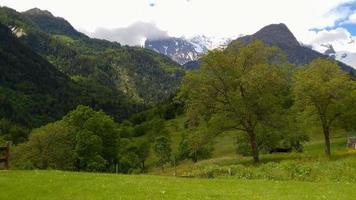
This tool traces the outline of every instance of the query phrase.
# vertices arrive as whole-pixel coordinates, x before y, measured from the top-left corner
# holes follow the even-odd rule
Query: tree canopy
[[[256,133],[258,127],[265,126],[272,126],[276,121],[277,113],[281,114],[284,102],[283,94],[288,90],[288,86],[286,72],[282,67],[288,68],[284,58],[276,48],[268,46],[257,40],[245,45],[240,43],[227,51],[213,51],[203,58],[202,68],[199,71],[188,74],[185,79],[182,88],[181,95],[186,97],[186,106],[187,114],[190,125],[197,125],[203,121],[205,121],[215,124],[216,129],[221,131],[226,130],[233,129],[241,131],[247,134],[255,162],[259,160]]]
[[[354,111],[353,105],[355,100],[354,95],[356,87],[355,82],[351,80],[351,77],[340,69],[334,61],[322,59],[315,60],[309,65],[299,70],[294,77],[293,92],[297,106],[301,111],[310,113],[311,115],[316,117],[320,123],[324,135],[325,143],[325,152],[327,156],[331,156],[330,143],[330,128],[340,119],[344,119],[344,115],[355,115],[356,113],[351,114],[350,112]]]

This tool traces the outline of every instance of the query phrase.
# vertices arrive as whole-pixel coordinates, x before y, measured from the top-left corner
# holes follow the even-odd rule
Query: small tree
[[[349,96],[352,92],[353,88],[353,83],[348,75],[342,71],[338,65],[333,61],[325,59],[318,59],[313,61],[310,65],[300,70],[295,74],[294,79],[293,91],[296,101],[296,105],[301,111],[309,113],[317,117],[320,123],[325,141],[325,154],[329,157],[331,156],[330,141],[330,129],[335,123],[339,119],[345,114],[347,113]]]
[[[170,145],[171,143],[169,139],[167,137],[163,136],[159,136],[155,139],[154,144],[154,150],[159,160],[158,159],[158,163],[161,167],[163,172],[164,168],[164,165],[168,162],[170,161],[171,153],[171,149]]]
[[[196,162],[200,159],[205,159],[211,157],[211,154],[213,150],[213,146],[212,146],[214,135],[208,133],[212,133],[210,132],[209,132],[206,126],[201,126],[199,127],[194,129],[190,129],[188,133],[184,133],[182,136],[179,146],[178,153],[178,158],[182,160],[183,159],[190,158],[195,162]]]
[[[148,140],[146,139],[142,140],[137,141],[136,146],[137,144],[137,155],[139,159],[141,166],[140,166],[142,171],[145,171],[145,162],[148,156],[149,156],[150,148],[150,144]]]

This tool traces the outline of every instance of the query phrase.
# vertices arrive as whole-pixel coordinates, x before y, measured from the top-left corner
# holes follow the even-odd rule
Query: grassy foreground
[[[286,181],[248,180],[242,180],[231,178],[207,179],[195,179],[141,175],[126,175],[81,173],[50,171],[0,171],[0,199],[5,200],[50,199],[63,200],[118,199],[167,199],[171,200],[176,199],[274,199],[354,199],[356,195],[356,186],[353,184],[330,182],[320,182],[316,183],[308,182]]]

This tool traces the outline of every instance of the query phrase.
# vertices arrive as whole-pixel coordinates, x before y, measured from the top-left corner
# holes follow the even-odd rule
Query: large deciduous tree
[[[352,98],[351,94],[355,92],[355,83],[352,81],[350,76],[343,72],[337,64],[333,61],[325,59],[317,59],[307,66],[301,69],[295,74],[294,78],[293,91],[296,103],[296,104],[302,111],[310,113],[318,118],[324,135],[325,143],[325,154],[330,157],[331,156],[330,141],[330,129],[335,123],[337,121],[346,115],[350,114],[351,109],[350,98]]]
[[[214,129],[221,131],[234,129],[241,131],[247,135],[253,158],[255,162],[259,162],[259,151],[257,141],[257,131],[258,127],[271,126],[276,120],[277,113],[281,112],[283,100],[282,96],[288,89],[287,85],[286,74],[282,66],[285,66],[285,59],[276,48],[267,46],[261,41],[255,40],[246,45],[242,44],[235,44],[224,51],[218,50],[210,52],[203,59],[202,66],[199,71],[188,74],[184,81],[181,93],[186,99],[186,108],[189,125],[194,126],[201,124],[202,121],[213,123],[215,127]]]

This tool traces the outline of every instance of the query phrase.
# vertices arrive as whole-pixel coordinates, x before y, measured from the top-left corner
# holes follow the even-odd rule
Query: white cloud
[[[315,50],[322,52],[325,51],[325,47],[321,46],[327,44],[331,44],[337,52],[338,51],[343,51],[356,52],[356,37],[352,36],[346,29],[342,28],[335,28],[337,29],[329,30],[324,30],[317,32],[310,32],[312,33],[314,39],[308,44],[311,44]]]
[[[300,0],[296,1],[278,0],[271,0],[267,1],[255,0],[244,1],[240,0],[142,0],[75,0],[63,0],[59,1],[51,0],[1,0],[1,5],[6,5],[22,11],[35,7],[51,11],[54,15],[63,17],[67,19],[77,28],[85,29],[92,32],[99,27],[103,27],[107,29],[114,29],[120,27],[126,27],[138,21],[147,22],[154,22],[161,30],[167,30],[169,35],[176,36],[184,35],[188,37],[198,34],[221,37],[241,34],[250,34],[255,32],[267,24],[276,23],[284,23],[288,25],[297,38],[303,41],[311,40],[311,35],[308,30],[312,28],[321,28],[334,25],[335,21],[341,16],[342,12],[328,12],[339,5],[346,2],[350,2],[350,0]],[[149,5],[154,3],[154,7]]]
[[[156,25],[152,23],[142,22],[137,22],[125,28],[108,29],[102,28],[97,29],[89,36],[93,37],[110,40],[111,41],[117,41],[125,45],[143,45],[146,38],[147,39],[156,39],[160,38],[169,37],[168,36],[167,32],[160,30]]]
[[[338,28],[336,29],[328,31],[326,30],[319,31],[316,35],[315,40],[314,38],[313,43],[322,43],[333,42],[343,40],[349,40],[351,35],[346,29],[342,28]]]
[[[351,15],[349,17],[347,21],[347,22],[352,24],[356,24],[356,12]]]
[[[356,38],[343,28],[330,28],[344,24],[356,24],[355,0],[270,0],[266,1],[256,0],[99,0],[63,0],[59,1],[53,0],[0,0],[0,6],[7,6],[22,11],[37,7],[51,12],[56,16],[60,16],[68,20],[73,26],[91,36],[102,38],[130,45],[142,45],[145,38],[153,39],[159,37],[173,36],[178,37],[184,36],[189,37],[202,34],[215,37],[231,37],[241,34],[252,34],[268,24],[277,23],[285,23],[291,30],[299,41],[305,44],[310,45],[316,50],[322,52],[326,49],[321,45],[331,44],[336,51],[356,52]],[[310,31],[315,28],[323,31]],[[329,30],[321,30],[327,28]]]

